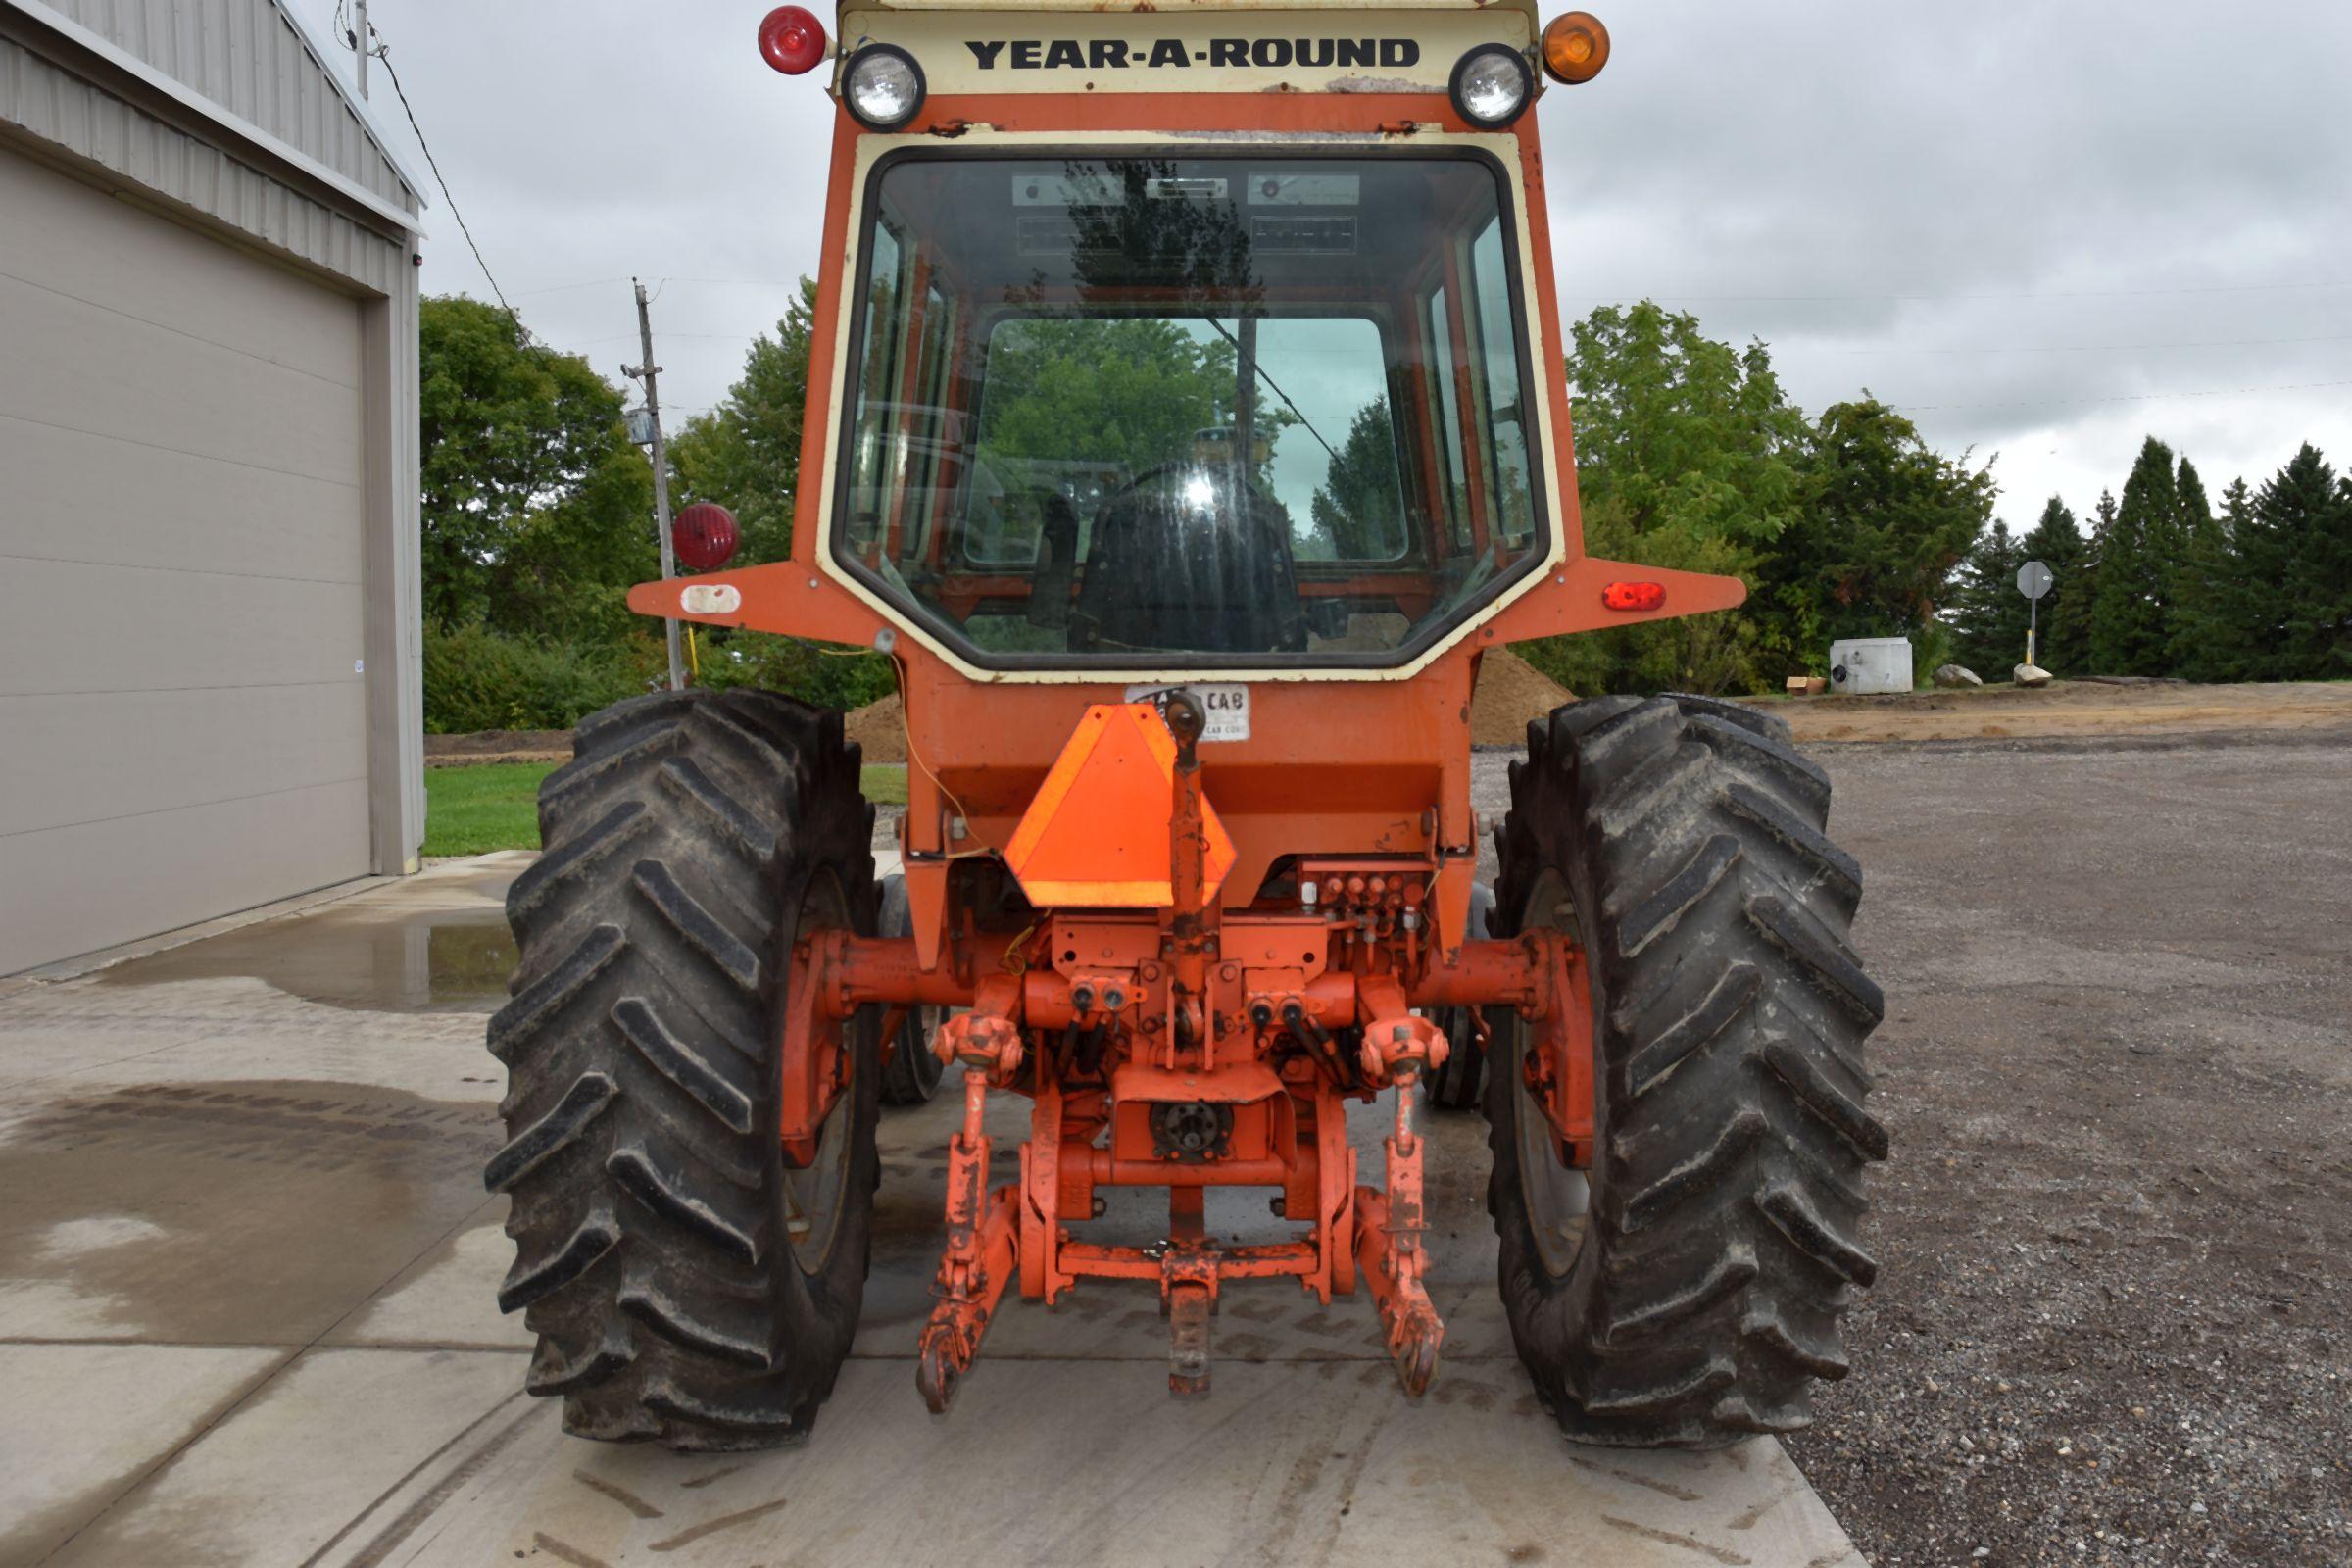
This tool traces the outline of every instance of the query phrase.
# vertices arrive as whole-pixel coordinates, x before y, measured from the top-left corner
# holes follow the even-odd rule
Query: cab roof
[[[1046,13],[1195,13],[1217,14],[1346,12],[1456,12],[1518,13],[1529,20],[1531,37],[1542,34],[1542,16],[1535,0],[840,0],[838,10],[842,15],[868,11],[1021,14]]]

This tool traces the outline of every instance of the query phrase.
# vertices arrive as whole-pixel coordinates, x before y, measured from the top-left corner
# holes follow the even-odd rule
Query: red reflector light
[[[1661,609],[1665,601],[1664,585],[1653,582],[1610,582],[1603,587],[1602,594],[1603,607],[1612,612],[1648,612]]]
[[[797,75],[814,69],[824,58],[827,41],[825,31],[815,16],[798,5],[777,7],[764,18],[758,32],[761,55],[776,72]]]
[[[717,570],[733,558],[741,542],[737,521],[728,510],[713,503],[698,502],[683,509],[672,521],[672,544],[677,559],[691,570],[702,572]]]

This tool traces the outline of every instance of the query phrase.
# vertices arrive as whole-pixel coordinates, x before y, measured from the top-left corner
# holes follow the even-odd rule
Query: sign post
[[[2048,591],[2054,580],[2050,567],[2038,561],[2028,561],[2019,569],[2016,580],[2019,591],[2030,601],[2029,636],[2025,663],[2031,667],[2036,667],[2037,603]]]

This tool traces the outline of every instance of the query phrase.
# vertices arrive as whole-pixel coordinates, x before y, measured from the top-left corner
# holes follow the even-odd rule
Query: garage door
[[[363,656],[363,461],[360,309],[355,300],[0,148],[0,975],[366,874],[369,861]]]

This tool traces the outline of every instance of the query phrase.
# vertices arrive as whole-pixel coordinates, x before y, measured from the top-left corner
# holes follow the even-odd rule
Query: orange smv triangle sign
[[[1006,862],[1031,902],[1040,906],[1163,908],[1172,903],[1170,829],[1176,752],[1173,738],[1152,704],[1097,704],[1087,710],[1021,820],[1005,852]],[[1202,799],[1202,825],[1206,851],[1202,896],[1212,901],[1235,860],[1235,849],[1211,806]]]

